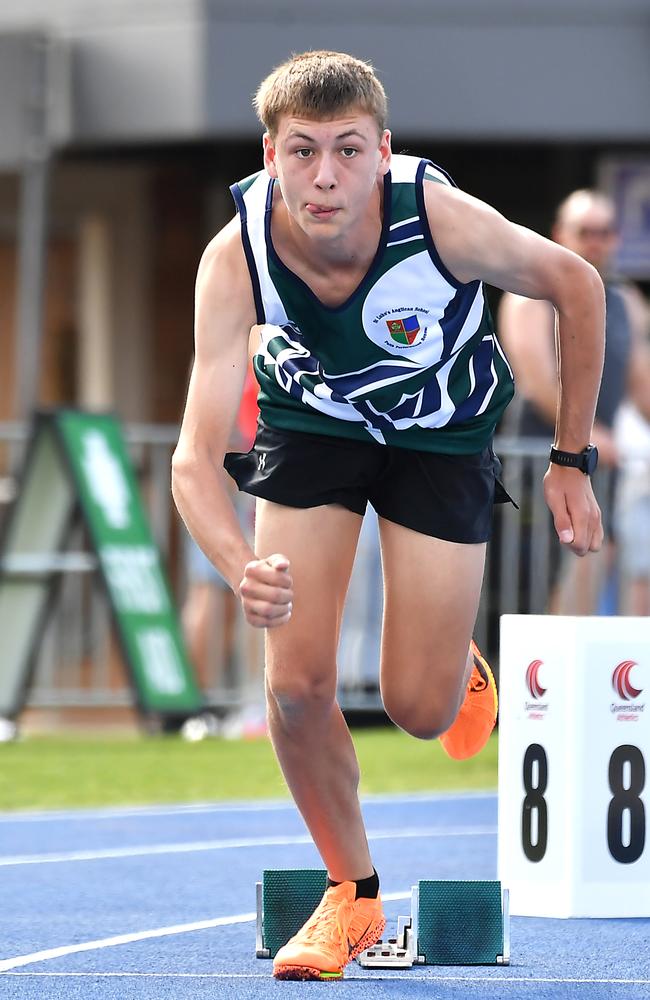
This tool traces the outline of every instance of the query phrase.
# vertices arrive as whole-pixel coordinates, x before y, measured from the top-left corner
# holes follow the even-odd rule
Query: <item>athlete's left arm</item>
[[[555,442],[557,448],[572,452],[580,452],[590,442],[603,362],[605,329],[605,300],[602,282],[596,270],[572,252],[519,225],[513,224],[488,205],[456,189],[428,181],[425,185],[425,200],[430,229],[440,257],[451,274],[461,283],[482,280],[499,288],[532,298],[549,300],[557,310],[559,339],[559,400]],[[602,542],[600,512],[593,496],[590,480],[578,470],[551,465],[545,477],[545,493],[560,540],[580,555],[599,548]]]

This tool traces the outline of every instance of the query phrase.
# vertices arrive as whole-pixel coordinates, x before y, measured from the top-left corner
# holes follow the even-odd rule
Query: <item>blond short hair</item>
[[[288,115],[327,120],[356,108],[374,117],[381,135],[386,126],[387,116],[387,96],[371,64],[344,53],[320,50],[295,55],[272,71],[261,83],[253,101],[258,117],[272,138],[276,136],[281,116]]]

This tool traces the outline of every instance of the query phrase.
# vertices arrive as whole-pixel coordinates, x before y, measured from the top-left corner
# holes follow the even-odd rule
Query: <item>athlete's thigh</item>
[[[451,542],[425,535],[380,517],[380,530],[384,583],[384,617],[382,637],[381,679],[382,691],[387,698],[419,691],[438,692],[443,701],[456,696],[462,680],[479,603],[485,558],[486,543],[467,544]]]
[[[288,623],[266,631],[267,670],[273,673],[298,669],[320,675],[326,670],[335,674],[336,652],[342,611],[363,517],[338,505],[327,505],[305,509],[289,507],[265,500],[258,500],[256,513],[255,550],[259,559],[278,551],[289,559],[294,593],[292,616]]]

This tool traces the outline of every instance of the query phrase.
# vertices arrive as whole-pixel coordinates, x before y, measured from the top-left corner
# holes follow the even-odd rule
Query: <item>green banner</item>
[[[53,415],[58,438],[69,463],[78,496],[107,587],[124,653],[133,677],[142,711],[173,715],[187,715],[202,709],[202,699],[188,658],[158,549],[153,539],[119,423],[113,416],[63,410]]]

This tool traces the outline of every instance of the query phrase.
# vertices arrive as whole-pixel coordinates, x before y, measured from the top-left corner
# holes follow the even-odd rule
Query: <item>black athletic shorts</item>
[[[499,480],[501,464],[490,447],[469,455],[450,455],[412,450],[338,437],[276,429],[260,422],[252,449],[247,453],[227,453],[223,465],[242,491],[280,504],[298,508],[307,508],[336,503],[363,516],[369,501],[379,516],[424,534],[455,542],[472,543],[487,541],[491,535],[493,503],[513,502]]]

